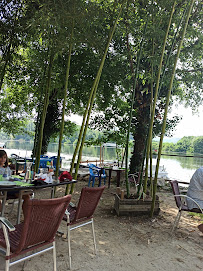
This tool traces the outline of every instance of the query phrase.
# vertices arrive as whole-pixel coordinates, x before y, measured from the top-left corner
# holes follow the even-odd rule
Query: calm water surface
[[[160,166],[164,166],[165,171],[168,173],[168,178],[171,179],[177,179],[177,180],[189,182],[193,174],[197,168],[203,166],[203,158],[191,157],[164,156],[161,156]],[[7,149],[6,150],[9,156],[14,153],[22,157],[30,157],[33,145],[33,143],[27,142],[11,141],[6,142]],[[91,160],[99,160],[100,154],[100,147],[94,146],[89,147],[84,147],[83,152],[82,161]],[[62,146],[61,156],[63,157],[62,167],[68,167],[72,158],[72,156],[74,149],[74,145],[64,144]],[[114,147],[103,147],[104,159],[106,161],[112,161],[116,160],[116,151]],[[47,155],[52,156],[57,155],[58,144],[50,144],[49,146]],[[156,157],[153,160],[153,165],[156,165]]]

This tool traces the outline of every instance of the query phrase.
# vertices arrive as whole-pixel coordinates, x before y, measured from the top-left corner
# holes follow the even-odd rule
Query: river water
[[[160,162],[160,167],[164,168],[167,173],[169,179],[175,179],[181,181],[189,182],[192,176],[196,169],[203,165],[203,158],[193,157],[188,157],[166,156],[162,155]],[[11,141],[6,141],[6,150],[9,157],[13,153],[14,153],[22,157],[30,157],[33,144],[29,142]],[[63,144],[62,146],[61,157],[63,158],[62,163],[62,168],[67,168],[69,167],[72,156],[75,147],[71,144]],[[99,160],[100,156],[100,147],[95,146],[85,147],[84,146],[83,151],[82,162],[87,160],[91,161],[95,160]],[[107,146],[103,148],[103,157],[105,162],[108,162],[116,160],[116,152],[115,147],[107,147]],[[52,156],[57,155],[58,144],[49,144],[47,156]],[[156,165],[156,158],[153,158],[153,165]]]

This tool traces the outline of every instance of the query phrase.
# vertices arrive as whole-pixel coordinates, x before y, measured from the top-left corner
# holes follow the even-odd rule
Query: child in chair
[[[8,159],[7,154],[5,150],[0,150],[0,175],[8,174],[6,175],[10,176],[11,174],[11,170],[8,165]]]
[[[8,159],[7,154],[5,150],[0,150],[0,175],[5,175],[6,173],[8,177],[11,176],[11,170],[8,165]],[[7,194],[7,196],[12,195],[16,196],[17,197],[18,197],[18,193],[15,192],[17,191],[9,191]],[[1,204],[1,200],[0,202],[0,212],[2,207]]]

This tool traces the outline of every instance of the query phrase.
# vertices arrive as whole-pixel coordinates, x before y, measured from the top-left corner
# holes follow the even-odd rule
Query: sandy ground
[[[162,190],[158,193],[160,197],[160,206],[161,210],[159,215],[152,219],[147,216],[137,217],[119,217],[113,212],[114,196],[116,191],[116,187],[113,183],[110,189],[106,188],[103,194],[98,207],[95,213],[95,228],[98,253],[94,255],[93,245],[91,231],[91,226],[82,227],[71,232],[72,262],[72,270],[85,271],[96,270],[100,271],[109,270],[124,271],[122,270],[132,271],[136,270],[143,271],[167,271],[171,270],[182,271],[198,271],[203,270],[203,234],[197,229],[197,225],[201,223],[200,218],[190,216],[189,214],[184,214],[181,219],[179,227],[173,236],[170,234],[177,211],[172,194],[166,190]],[[53,270],[52,252],[48,252],[11,267],[10,270],[21,271]],[[57,262],[57,271],[63,271],[68,270],[68,248],[67,240],[60,236],[56,236]],[[72,197],[72,201],[76,203],[78,199],[80,190],[83,186],[87,185],[87,181],[81,181],[77,183],[75,191]],[[36,198],[49,197],[49,192],[42,191],[35,194]],[[62,222],[59,230],[66,233],[66,223]],[[64,188],[59,188],[57,192],[57,196],[64,195]],[[0,257],[0,270],[4,270],[4,262],[2,257]],[[16,217],[16,206],[10,218],[14,221]],[[7,206],[8,212],[10,207]]]

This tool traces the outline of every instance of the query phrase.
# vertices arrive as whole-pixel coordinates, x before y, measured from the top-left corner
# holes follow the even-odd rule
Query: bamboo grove
[[[32,157],[36,157],[35,170],[37,170],[40,160],[40,155],[45,153],[50,140],[55,137],[58,141],[58,154],[56,172],[58,176],[63,135],[71,135],[76,128],[67,117],[73,113],[84,116],[72,159],[70,172],[76,180],[88,128],[96,129],[108,135],[115,135],[125,148],[126,187],[127,197],[131,196],[128,178],[128,173],[138,173],[138,198],[142,193],[146,194],[149,189],[153,199],[151,215],[153,215],[154,202],[156,194],[157,180],[160,158],[164,135],[170,134],[179,120],[178,114],[172,119],[168,119],[168,113],[175,99],[197,108],[202,103],[202,56],[201,1],[189,0],[167,1],[99,0],[84,1],[80,0],[67,0],[63,1],[43,0],[29,1],[19,0],[7,1],[3,0],[0,5],[1,11],[0,23],[1,31],[0,57],[1,61],[0,73],[1,103],[1,128],[10,135],[23,131],[29,118],[35,119],[35,138]],[[160,135],[159,151],[154,181],[151,174],[152,162],[152,138]],[[129,138],[131,134],[134,143],[132,155],[129,154]],[[66,188],[66,193],[73,192],[74,186]],[[145,178],[141,177],[145,167]],[[147,175],[150,167],[150,176]]]

